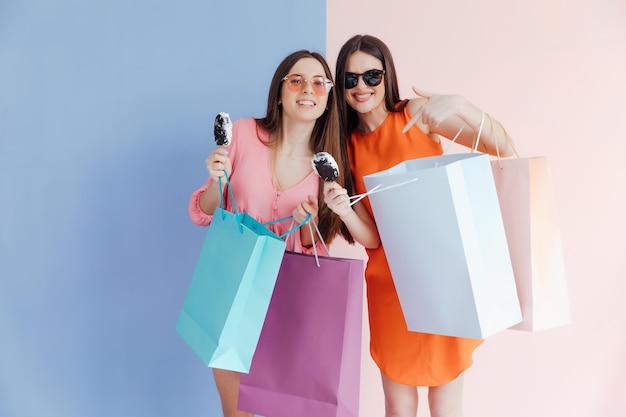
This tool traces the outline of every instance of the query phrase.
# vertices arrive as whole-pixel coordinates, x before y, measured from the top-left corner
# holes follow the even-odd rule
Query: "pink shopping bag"
[[[564,325],[570,323],[570,314],[566,278],[558,219],[548,165],[546,157],[504,159],[492,161],[492,167],[518,293],[521,305],[523,319],[522,323],[515,325],[512,329],[534,331]]]
[[[256,351],[248,374],[242,374],[239,395],[239,409],[259,415],[275,417],[357,417],[359,405],[363,284],[364,262],[360,260],[319,256],[319,268],[313,255],[286,252],[283,260]]]

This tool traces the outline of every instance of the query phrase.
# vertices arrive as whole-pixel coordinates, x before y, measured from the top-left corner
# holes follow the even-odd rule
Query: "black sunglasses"
[[[360,74],[350,72],[346,72],[345,77],[345,89],[351,89],[357,86],[358,82],[360,76],[362,76],[364,83],[368,86],[373,87],[377,86],[381,83],[383,75],[386,72],[383,70],[376,69],[372,69]]]

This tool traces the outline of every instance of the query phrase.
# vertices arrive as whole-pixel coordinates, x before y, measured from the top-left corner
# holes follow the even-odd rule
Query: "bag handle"
[[[286,236],[292,232],[296,230],[302,226],[306,223],[308,223],[311,239],[314,245],[312,245],[317,267],[320,267],[319,256],[313,233],[313,227],[315,228],[317,236],[323,247],[326,254],[326,256],[330,256],[329,250],[325,243],[325,242],[317,225],[309,213],[307,217],[303,222],[296,226],[289,229],[291,230],[280,236]],[[292,250],[295,250],[295,236],[293,245]],[[292,218],[292,216],[289,216],[282,219],[281,220]],[[292,220],[292,227],[294,223]],[[310,225],[313,224],[313,226]]]
[[[371,194],[375,194],[375,193],[388,190],[397,187],[413,182],[417,181],[417,178],[412,178],[412,179],[395,184],[386,187],[380,188],[382,184],[377,185],[369,191],[365,193],[354,195],[349,197],[350,200],[354,199],[355,200],[349,203],[350,207],[367,196]]]
[[[330,255],[329,251],[319,230],[315,221],[311,220],[309,223],[309,228],[312,244],[317,267],[320,267],[319,261],[319,257],[317,252],[317,248],[315,242],[315,240],[313,234],[313,229],[311,225],[312,222],[314,226],[320,242],[321,242],[324,249],[326,253],[326,256],[330,256]]]
[[[511,146],[512,147],[516,157],[518,159],[520,158],[516,148],[510,136],[504,127],[503,128],[505,136],[505,137],[507,141]],[[501,170],[503,167],[501,161],[502,159],[499,152],[498,142],[497,141],[495,142],[497,158],[499,167]],[[494,130],[493,119],[490,115],[489,117],[492,131]]]
[[[239,214],[236,204],[231,184],[228,177],[226,170],[223,170],[227,185],[228,190],[230,195],[233,208],[233,211],[235,215]],[[288,231],[278,236],[281,239],[288,235],[296,230],[301,227],[310,220],[310,213],[303,221],[294,227],[290,227]],[[293,216],[288,216],[263,223],[263,225],[267,225],[293,218]],[[220,192],[220,207],[223,211],[224,209],[223,192]],[[222,180],[220,176],[218,180],[219,184],[220,190],[222,190]],[[241,223],[242,222],[238,222],[239,228],[241,233],[243,233],[243,227]],[[225,213],[222,213],[222,219],[226,218],[225,217]]]
[[[231,198],[231,202],[233,207],[233,211],[236,216],[236,218],[239,213],[236,204],[232,188],[226,170],[223,170],[225,178],[226,178],[227,186]],[[218,180],[220,192],[220,209],[224,210],[223,192],[222,189],[222,180],[219,176]],[[241,234],[243,232],[243,227],[241,223],[242,222],[238,222],[238,226]],[[225,218],[225,211],[222,212],[222,220],[226,219]]]
[[[479,126],[479,130],[477,134],[477,136],[475,140],[475,143],[472,149],[472,153],[477,152],[482,132],[484,126],[485,118],[485,113],[483,110],[481,113],[481,121]]]
[[[287,236],[301,227],[310,220],[311,216],[309,213],[306,218],[300,223],[298,225],[294,226],[294,222],[293,220],[291,224],[289,230],[279,236],[279,238],[283,239]],[[292,219],[294,219],[292,215],[273,220],[263,223],[261,224],[266,225],[277,223],[285,220]]]
[[[416,178],[415,178],[396,184],[395,184],[382,188],[378,188],[382,185],[380,184],[367,192],[349,197],[350,200],[355,199],[350,203],[350,207],[370,194],[372,194],[407,184],[419,180]],[[474,144],[472,148],[472,153],[477,150],[485,119],[485,114],[483,111],[482,114],[481,121],[478,134]],[[444,154],[450,146],[454,143],[461,133],[465,127],[465,124],[463,124],[451,142],[446,148],[443,152]]]
[[[473,143],[471,153],[473,153],[477,150],[482,132],[484,124],[485,118],[485,113],[483,110],[481,117],[481,121],[479,126],[479,130],[476,138]],[[456,142],[457,138],[459,137],[461,133],[464,129],[466,125],[464,123],[459,130],[443,152],[443,154],[445,154],[451,145]]]
[[[234,213],[238,215],[238,213],[235,200],[230,182],[226,170],[223,170],[225,178],[227,183],[227,187],[231,197],[231,201],[233,208]],[[223,195],[222,184],[222,178],[220,177],[219,176],[218,180],[220,192],[220,209],[224,209]]]
[[[481,121],[478,134],[472,147],[471,153],[476,152],[478,147],[484,124],[485,120],[485,114],[489,119],[491,132],[494,132],[495,128],[492,117],[488,114],[483,111],[481,117]],[[510,136],[504,127],[503,128],[506,140],[512,147],[516,157],[519,159],[519,155],[512,140]],[[451,141],[443,152],[445,154],[450,146],[455,143],[457,139],[465,127],[467,125],[463,124],[457,133]],[[495,141],[496,155],[500,168],[502,168],[500,154],[499,150],[498,141]]]
[[[355,200],[350,203],[350,207],[370,194],[372,194],[407,184],[418,180],[417,177],[409,180],[396,184],[381,188],[381,184],[377,185],[369,191],[365,193],[354,195],[349,197],[350,200]],[[482,111],[481,116],[481,120],[477,136],[473,143],[471,153],[477,152],[484,125],[486,112]],[[456,141],[466,126],[464,123],[449,144],[443,151],[444,155],[451,145],[456,142]],[[503,127],[506,139],[513,149],[518,159],[519,155],[509,135]],[[497,140],[495,143],[497,157],[501,168],[499,147]],[[489,119],[492,133],[494,131],[493,118],[487,114]]]
[[[321,242],[324,249],[326,253],[326,256],[331,256],[327,247],[316,223],[311,219],[308,223],[312,244],[316,265],[319,269],[320,265],[319,260],[319,256],[313,233],[313,227],[314,225],[319,241]],[[310,226],[312,222],[313,226]],[[294,244],[295,246],[295,239]]]

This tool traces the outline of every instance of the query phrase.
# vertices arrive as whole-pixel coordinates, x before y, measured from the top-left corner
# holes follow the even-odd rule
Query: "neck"
[[[387,117],[389,113],[384,107],[385,106],[381,106],[367,113],[358,113],[358,117],[359,121],[358,125],[358,129],[364,133],[368,133],[374,130],[380,126],[384,122]]]
[[[282,153],[286,153],[295,156],[300,156],[309,155],[313,151],[311,137],[315,123],[315,122],[306,123],[298,122],[296,123],[284,121],[283,124],[283,137],[281,142],[278,146],[278,150]]]

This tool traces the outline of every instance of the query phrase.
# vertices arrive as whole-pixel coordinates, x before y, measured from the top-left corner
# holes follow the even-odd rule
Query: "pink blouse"
[[[257,127],[254,118],[238,119],[233,124],[231,144],[226,148],[232,163],[232,172],[229,179],[232,187],[237,211],[246,213],[263,223],[290,216],[297,205],[309,195],[317,197],[320,179],[313,169],[308,176],[294,186],[281,192],[276,189],[273,183],[270,162],[270,149],[266,144],[269,140],[268,132]],[[213,180],[209,177],[208,181],[191,195],[189,207],[189,211],[192,222],[201,226],[209,225],[213,216],[205,213],[199,208],[199,197],[209,186]],[[293,250],[297,252],[313,253],[312,249],[303,248],[299,232],[309,233],[309,225],[304,225],[301,230],[289,235],[287,239],[287,250]],[[266,226],[277,235],[285,234],[292,226],[292,218]],[[233,212],[231,197],[225,187],[224,204],[226,210]],[[317,245],[318,254],[327,255],[319,241]]]

